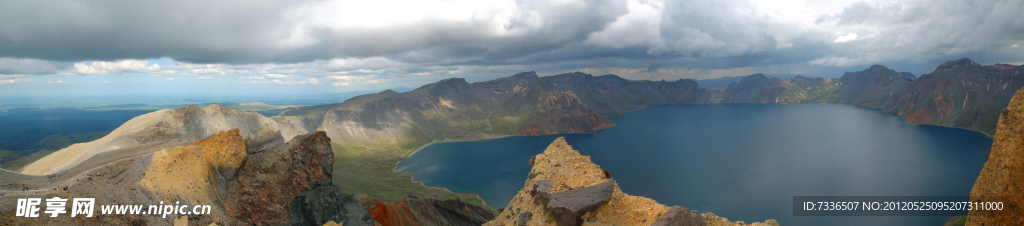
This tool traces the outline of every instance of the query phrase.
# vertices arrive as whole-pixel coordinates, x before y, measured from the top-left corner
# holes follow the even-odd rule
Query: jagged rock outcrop
[[[330,140],[324,132],[314,132],[309,134],[297,136],[290,141],[273,147],[268,150],[250,155],[238,173],[237,179],[228,182],[225,202],[229,207],[229,214],[233,217],[243,219],[245,223],[261,225],[275,225],[287,223],[291,216],[289,205],[297,195],[316,185],[331,185],[332,166],[334,162],[334,156],[330,144]]]
[[[647,198],[629,195],[622,192],[609,173],[590,161],[590,157],[581,155],[567,144],[563,138],[558,138],[542,153],[531,159],[529,163],[532,167],[531,178],[527,179],[524,186],[511,201],[507,208],[494,219],[484,225],[579,225],[585,222],[592,222],[604,225],[649,225],[653,224],[676,225],[779,225],[774,219],[761,223],[744,224],[740,222],[733,223],[709,213],[701,215],[682,208],[670,208]]]
[[[383,226],[444,225],[461,226],[480,225],[494,218],[494,214],[487,209],[467,203],[458,199],[440,200],[435,197],[421,198],[411,196],[401,201],[395,202],[376,202],[375,199],[364,204],[372,206],[369,210],[374,220]]]
[[[155,153],[147,170],[138,184],[166,200],[194,200],[196,204],[214,204],[213,216],[225,216],[226,222],[240,221],[246,224],[265,225],[291,224],[296,225],[321,225],[330,221],[341,222],[347,225],[374,225],[373,220],[365,209],[350,195],[345,194],[332,184],[331,174],[334,160],[329,138],[322,132],[300,135],[290,141],[260,150],[253,151],[250,144],[267,146],[281,139],[278,133],[265,130],[254,137],[243,139],[239,133],[239,129],[231,129],[203,139],[190,145],[165,149]]]
[[[280,131],[272,130],[269,126],[265,126],[264,129],[257,133],[252,136],[245,137],[246,154],[254,154],[258,153],[285,142],[285,138],[281,135]]]
[[[971,210],[968,216],[967,225],[1017,225],[1024,222],[1024,173],[1024,90],[1018,90],[1009,105],[1002,112],[995,135],[993,139],[993,144],[988,153],[989,158],[976,181],[971,193],[971,202],[1000,202],[1004,204],[1002,210],[994,211],[987,211]]]
[[[221,132],[188,145],[164,149],[154,153],[149,166],[142,179],[137,183],[167,200],[179,200],[184,199],[185,202],[196,201],[191,205],[204,204],[210,204],[220,207],[215,209],[217,215],[225,215],[221,210],[227,205],[223,201],[223,196],[226,192],[224,184],[233,177],[246,157],[245,144],[237,129],[228,130]]]

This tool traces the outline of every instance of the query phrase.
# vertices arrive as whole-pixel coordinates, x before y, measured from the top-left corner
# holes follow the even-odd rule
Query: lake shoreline
[[[438,143],[479,141],[488,140],[517,136],[527,136],[525,135],[504,135],[480,133],[479,137],[467,139],[451,139],[440,141],[433,141],[417,148],[411,152],[403,159],[395,163],[395,164],[392,170],[394,173],[398,173],[397,168],[401,163],[407,160],[413,155],[417,153],[421,150],[430,145]],[[846,104],[836,103],[786,103],[782,104],[774,103],[767,103],[764,105],[780,105],[803,104],[833,104],[856,107],[867,109],[882,113],[890,114],[900,118],[905,122],[909,123],[906,119],[898,115],[889,113],[883,112],[878,109]],[[415,181],[415,175],[410,173],[410,182],[417,183],[427,188],[438,188],[454,194],[470,194],[475,196],[487,206],[487,201],[478,194],[474,193],[460,193],[454,192],[447,188],[443,187],[437,187],[425,185],[424,182]],[[620,116],[624,114],[646,109],[651,106],[668,105],[715,105],[713,104],[656,104],[641,107],[637,109],[614,115],[602,116],[603,117],[609,117]],[[982,134],[989,138],[993,136],[983,132],[971,129],[930,124],[924,124],[924,125],[964,130]],[[540,135],[538,136],[557,135],[561,135],[584,134],[582,133],[568,133],[564,134],[550,134]],[[761,104],[749,103],[714,103],[717,104],[739,104],[743,105],[748,104],[759,105]],[[916,127],[922,125],[912,125]],[[616,124],[611,127],[617,126]]]
[[[442,141],[433,141],[429,143],[423,145],[411,152],[403,159],[395,163],[392,170],[393,173],[400,174],[397,170],[398,165],[412,156],[424,148],[432,144],[438,143],[455,142],[459,142],[474,141],[496,139],[508,137],[513,135],[487,134],[478,134],[482,137],[475,139],[454,139]],[[488,208],[492,208],[487,204],[487,201],[478,194],[474,193],[460,193],[454,192],[449,189],[445,187],[439,187],[429,186],[421,182],[417,182],[415,179],[415,175],[410,172],[410,180],[411,182],[419,184],[424,187],[428,188],[439,189],[443,189],[443,190],[453,194],[467,194],[475,196]]]
[[[453,143],[431,146],[414,158],[410,157],[401,164],[402,172],[414,172],[413,182],[464,191],[484,198],[488,204],[503,204],[517,192],[531,169],[523,163],[556,137],[561,136],[583,154],[591,156],[593,162],[616,175],[624,192],[651,198],[667,205],[680,205],[699,210],[724,214],[729,212],[754,219],[781,217],[796,222],[821,222],[814,219],[795,219],[777,211],[778,197],[819,193],[833,195],[848,195],[868,192],[882,194],[957,193],[973,184],[973,179],[966,179],[985,158],[981,153],[993,142],[986,136],[942,126],[914,126],[891,114],[846,106],[776,105],[755,105],[739,104],[714,106],[672,105],[648,107],[646,111],[609,118],[619,124],[594,135],[576,134],[554,134],[542,136],[512,136],[490,141]],[[743,213],[741,208],[679,194],[717,194],[722,191],[742,195],[742,200],[756,204],[761,210]],[[670,179],[651,180],[649,175],[657,175],[665,169],[674,169],[670,172],[692,172],[699,169],[714,169],[712,175],[672,174]],[[826,184],[868,184],[862,189],[832,189],[829,185],[798,187],[790,186],[804,180]],[[904,166],[928,166],[945,165],[924,171],[902,170]],[[885,189],[872,184],[907,184],[898,188]],[[747,191],[742,188],[770,185],[765,190]],[[753,167],[737,170],[719,162]],[[811,170],[800,174],[787,171],[793,167]],[[900,218],[885,218],[887,222],[908,222]],[[867,170],[845,170],[854,167],[872,166]],[[701,181],[701,186],[693,186],[685,181]],[[832,118],[840,116],[851,119],[838,121]],[[876,139],[879,143],[864,143]],[[937,188],[933,184],[949,185]],[[937,221],[930,218],[921,221]]]

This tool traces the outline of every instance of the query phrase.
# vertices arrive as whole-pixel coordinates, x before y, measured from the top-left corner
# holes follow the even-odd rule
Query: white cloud
[[[214,77],[206,76],[199,76],[194,78],[204,80],[214,79]]]
[[[306,80],[311,84],[316,85],[320,84],[319,80],[315,78],[310,78]]]
[[[71,69],[67,73],[78,75],[104,75],[119,74],[141,72],[151,72],[159,70],[160,66],[156,64],[150,65],[148,60],[141,60],[125,59],[127,60],[109,61],[93,61],[89,63],[83,62],[74,63]]]
[[[834,40],[835,43],[840,43],[847,42],[851,41],[856,40],[859,38],[857,34],[855,33],[849,33],[849,34],[841,36]]]
[[[352,84],[349,82],[335,82],[331,85],[336,86],[348,86]]]
[[[651,46],[661,42],[661,24],[664,13],[664,2],[657,0],[627,0],[626,5],[628,13],[618,17],[612,22],[606,25],[603,30],[592,33],[583,43],[615,48],[619,48],[636,45],[647,44]]]
[[[172,81],[175,79],[173,78],[165,78],[165,80]]]
[[[265,74],[266,77],[280,79],[288,79],[293,77],[289,75],[277,74]]]
[[[1,76],[0,77],[0,85],[5,84],[23,83],[27,82],[31,82],[33,81],[28,79],[15,77],[13,78],[8,78]]]

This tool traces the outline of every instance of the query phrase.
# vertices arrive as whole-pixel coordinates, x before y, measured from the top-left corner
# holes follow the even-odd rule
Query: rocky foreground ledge
[[[531,159],[529,163],[532,169],[524,186],[506,208],[493,220],[483,225],[556,225],[560,226],[597,225],[709,225],[714,226],[737,225],[768,225],[777,226],[779,222],[769,219],[762,223],[731,222],[727,219],[710,213],[701,214],[679,206],[668,207],[648,198],[630,195],[623,193],[608,172],[591,162],[590,156],[585,156],[574,150],[560,136],[544,152]]]
[[[981,172],[970,194],[972,203],[978,203],[999,202],[1004,203],[1002,210],[994,211],[971,210],[965,225],[1020,225],[1024,220],[1024,178],[1024,137],[1024,88],[1017,91],[1010,103],[1001,113],[992,145],[987,154],[989,158]]]

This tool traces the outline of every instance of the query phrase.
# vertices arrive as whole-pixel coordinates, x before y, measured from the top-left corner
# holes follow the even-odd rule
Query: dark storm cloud
[[[267,45],[272,41],[285,36],[289,25],[282,22],[279,16],[290,2],[258,1],[60,1],[45,0],[41,1],[3,1],[0,5],[0,21],[4,21],[0,30],[0,56],[17,58],[32,58],[59,61],[106,60],[170,57],[180,60],[198,62],[241,62],[257,60],[281,60],[301,61],[328,57],[321,52],[313,51],[300,56],[280,55],[277,48]]]
[[[883,3],[858,2],[847,7],[840,13],[823,15],[815,22],[825,25],[834,24],[837,30],[842,30],[856,35],[854,39],[849,41],[837,39],[836,47],[829,57],[822,58],[811,63],[843,66],[907,60],[921,61],[953,59],[963,57],[991,60],[988,63],[1024,60],[1024,12],[1024,1],[993,1],[989,0],[969,1],[943,0],[939,1],[918,1]]]
[[[891,62],[929,62],[966,57],[994,62],[1024,61],[1024,0],[990,1],[917,1],[853,2],[802,17],[803,10],[775,12],[763,8],[788,1],[757,4],[743,0],[731,1],[703,0],[681,1],[636,0],[551,1],[541,0],[505,1],[468,1],[464,4],[495,4],[467,10],[476,10],[462,17],[446,17],[465,11],[432,12],[446,7],[423,8],[422,1],[403,3],[383,3],[364,9],[356,2],[322,1],[45,1],[0,1],[0,74],[46,74],[69,69],[73,63],[92,60],[109,61],[166,57],[178,62],[196,64],[227,64],[221,68],[248,73],[302,73],[321,76],[346,73],[370,76],[405,76],[425,70],[450,71],[459,66],[494,67],[504,70],[544,68],[550,71],[616,67],[650,72],[682,68],[714,69],[757,68],[797,64],[842,67]],[[354,22],[339,9],[371,11],[367,20]],[[201,65],[187,65],[159,70],[214,70]],[[416,14],[403,21],[401,13],[377,18],[373,14],[398,12]],[[332,61],[343,58],[340,67]]]
[[[6,74],[10,75],[15,74],[36,75],[49,74],[54,72],[71,66],[71,63],[54,62],[42,60],[29,59],[0,58],[0,75]]]

